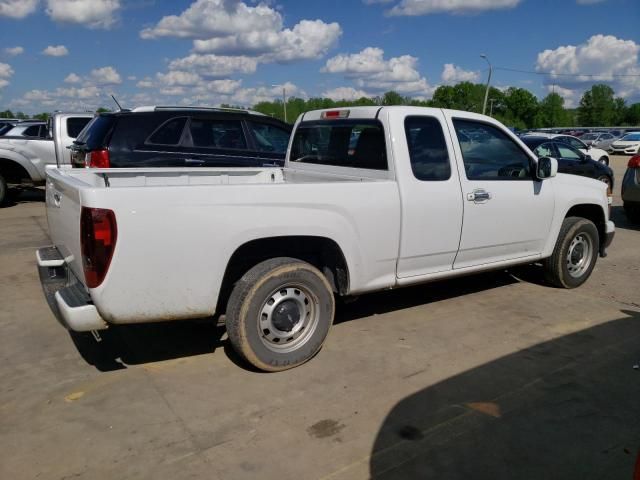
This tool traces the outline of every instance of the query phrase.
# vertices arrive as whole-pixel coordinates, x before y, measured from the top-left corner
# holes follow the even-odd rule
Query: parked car
[[[257,112],[231,109],[170,107],[141,107],[133,110],[99,114],[73,144],[71,157],[74,167],[120,168],[149,167],[232,167],[283,166],[292,126]]]
[[[348,108],[307,112],[297,119],[284,168],[232,168],[48,169],[46,204],[52,246],[38,250],[36,257],[45,294],[68,327],[78,331],[102,330],[112,325],[188,319],[224,314],[231,345],[245,360],[261,370],[276,371],[294,367],[312,358],[325,341],[334,317],[334,295],[345,296],[399,287],[519,264],[543,262],[548,282],[561,288],[577,288],[589,278],[599,254],[603,257],[614,235],[604,183],[573,175],[557,174],[558,164],[554,158],[538,158],[506,127],[489,117],[468,112],[401,106]],[[349,147],[356,132],[355,149]]]
[[[10,121],[0,121],[0,136],[2,136],[7,132],[13,128],[17,123],[18,122]]]
[[[607,132],[590,132],[592,133],[587,133],[580,137],[580,140],[588,146],[597,148],[602,150],[607,151],[612,143],[618,138],[612,134]]]
[[[634,223],[640,223],[640,155],[635,155],[629,160],[625,174],[622,183],[622,198],[625,212],[629,220]]]
[[[47,134],[47,123],[43,121],[24,121],[14,125],[11,129],[7,130],[3,135],[3,137],[20,137],[41,138],[45,138]]]
[[[613,142],[610,147],[610,152],[613,154],[625,154],[636,155],[640,153],[640,132],[631,132],[626,134],[619,139]]]
[[[579,139],[574,136],[569,135],[549,134],[539,133],[534,136],[546,137],[555,141],[567,144],[576,149],[580,150],[583,154],[588,155],[594,160],[609,166],[609,156],[607,152],[601,149],[592,147],[587,145]]]
[[[70,153],[67,148],[82,129],[92,118],[94,114],[88,113],[70,114],[56,113],[50,119],[48,123],[40,122],[21,122],[7,135],[0,137],[0,205],[5,204],[12,192],[16,192],[18,187],[38,185],[44,184],[45,178],[45,169],[47,165],[59,165],[70,164]],[[14,132],[18,127],[22,130]]]
[[[561,173],[573,174],[587,177],[602,181],[608,186],[608,191],[610,202],[612,199],[612,193],[614,185],[614,174],[612,169],[603,163],[594,161],[590,156],[583,153],[579,150],[565,143],[544,137],[537,137],[530,136],[523,138],[523,142],[535,153],[538,158],[545,157],[552,157],[558,159],[558,171]]]

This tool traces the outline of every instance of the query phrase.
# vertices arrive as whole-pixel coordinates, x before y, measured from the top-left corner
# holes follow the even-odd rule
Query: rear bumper
[[[612,221],[608,221],[606,225],[604,242],[600,246],[600,256],[603,258],[607,256],[607,249],[612,243],[615,236],[615,225]]]
[[[57,319],[68,329],[82,332],[107,329],[108,325],[101,317],[96,308],[92,303],[90,297],[83,286],[68,267],[59,253],[57,259],[55,247],[40,248],[36,253],[39,274],[41,283],[46,300]]]

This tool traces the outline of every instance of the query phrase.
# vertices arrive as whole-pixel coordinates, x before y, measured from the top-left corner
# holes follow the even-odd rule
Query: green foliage
[[[35,119],[46,121],[50,118],[51,114],[47,112],[43,112],[43,113],[33,115],[32,118]]]
[[[107,108],[103,107],[99,107],[96,111],[96,113],[104,113],[111,112],[111,110]]]
[[[624,100],[619,98],[614,98],[614,92],[612,88],[607,85],[601,84],[596,84],[583,94],[578,111],[578,120],[581,125],[586,126],[594,126],[615,125],[624,120],[625,108]]]
[[[640,103],[634,103],[627,108],[625,114],[624,121],[623,123],[629,126],[640,126]]]
[[[0,118],[16,118],[14,114],[11,110],[7,110],[0,112]]]

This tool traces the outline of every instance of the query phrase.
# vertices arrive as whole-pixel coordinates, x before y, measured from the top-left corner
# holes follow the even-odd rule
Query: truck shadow
[[[630,222],[622,206],[613,206],[611,210],[611,219],[615,224],[617,229],[625,229],[637,231],[640,231],[640,225],[634,224]]]
[[[8,199],[5,203],[1,208],[5,208],[13,206],[24,203],[44,202],[46,198],[45,191],[44,189],[34,187],[32,188],[24,188],[14,192],[10,191],[10,195]]]
[[[391,409],[378,431],[369,460],[371,478],[398,479],[494,479],[589,478],[640,478],[640,418],[638,406],[640,395],[640,312],[622,311],[624,317],[521,350],[434,384],[402,400]]]
[[[221,347],[232,362],[244,369],[256,371],[236,355],[225,336],[225,327],[212,318],[195,321],[169,322],[112,327],[100,333],[101,341],[97,342],[90,333],[68,332],[76,348],[85,361],[101,371],[111,371],[125,368],[129,365],[135,365],[204,354],[213,353]],[[472,293],[501,287],[518,282],[504,270],[468,277],[367,295],[351,301],[338,301],[336,311],[335,324],[365,318],[371,315],[400,310]]]

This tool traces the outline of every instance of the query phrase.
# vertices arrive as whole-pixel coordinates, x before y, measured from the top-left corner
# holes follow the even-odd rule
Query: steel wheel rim
[[[567,256],[567,266],[569,274],[574,278],[579,278],[589,269],[593,255],[593,245],[590,237],[584,233],[580,233],[574,237],[569,246]]]
[[[265,347],[274,352],[281,353],[287,353],[295,350],[306,344],[318,326],[320,313],[317,298],[306,288],[300,285],[292,284],[286,284],[273,290],[263,303],[258,313],[257,324],[259,338]]]

